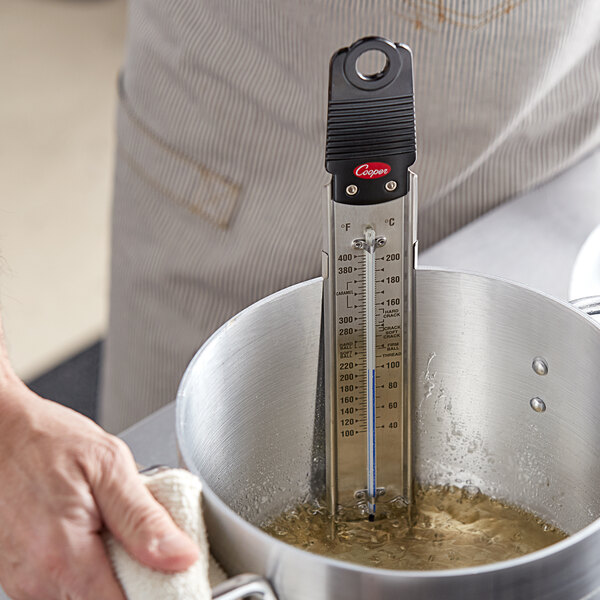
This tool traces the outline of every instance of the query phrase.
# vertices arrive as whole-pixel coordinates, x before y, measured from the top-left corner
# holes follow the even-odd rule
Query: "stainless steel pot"
[[[281,600],[349,600],[361,598],[427,600],[477,599],[500,600],[579,600],[600,597],[600,517],[600,330],[593,320],[572,306],[520,286],[484,276],[437,270],[418,270],[417,297],[414,442],[416,475],[422,482],[477,485],[482,491],[527,508],[573,535],[558,544],[520,558],[483,567],[427,572],[392,571],[359,566],[300,551],[265,534],[255,525],[310,495],[320,493],[323,484],[322,395],[319,372],[319,351],[322,281],[314,279],[261,300],[229,321],[207,341],[190,364],[181,383],[177,404],[177,436],[184,465],[204,480],[206,520],[213,553],[230,573],[250,571],[267,577]]]

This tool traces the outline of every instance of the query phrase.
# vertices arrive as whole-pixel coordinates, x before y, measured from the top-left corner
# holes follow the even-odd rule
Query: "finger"
[[[192,565],[198,558],[198,548],[188,535],[176,526],[166,509],[156,501],[143,483],[136,469],[134,460],[126,446],[121,443],[111,465],[104,465],[92,489],[104,522],[110,531],[137,560],[155,569],[167,572],[183,571]]]

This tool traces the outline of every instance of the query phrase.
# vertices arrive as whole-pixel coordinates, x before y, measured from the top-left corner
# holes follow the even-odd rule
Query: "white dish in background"
[[[569,299],[574,300],[580,298],[592,296],[600,296],[600,225],[588,236],[578,254],[572,271],[569,292]]]
[[[592,232],[585,241],[578,254],[572,271],[569,292],[569,299],[572,300],[594,296],[600,296],[600,226],[598,226]],[[600,315],[594,315],[593,318],[600,323]]]

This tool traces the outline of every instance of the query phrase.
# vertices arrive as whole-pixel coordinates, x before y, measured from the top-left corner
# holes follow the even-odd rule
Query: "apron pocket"
[[[234,214],[241,188],[239,184],[212,170],[169,145],[145,125],[135,114],[125,94],[121,75],[119,79],[119,104],[117,120],[119,150],[122,157],[136,173],[166,198],[186,208],[191,212],[222,228],[227,228]]]

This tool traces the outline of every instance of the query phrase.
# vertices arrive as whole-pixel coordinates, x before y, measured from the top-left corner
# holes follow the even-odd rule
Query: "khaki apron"
[[[321,204],[325,182],[324,151],[328,64],[331,53],[365,35],[381,35],[409,45],[414,52],[420,207],[419,238],[423,249],[513,196],[553,176],[596,147],[600,139],[600,1],[591,0],[130,0],[127,52],[119,86],[118,139],[113,217],[111,307],[104,365],[100,421],[110,431],[117,432],[174,399],[180,378],[194,352],[221,323],[254,301],[281,288],[320,274]]]

